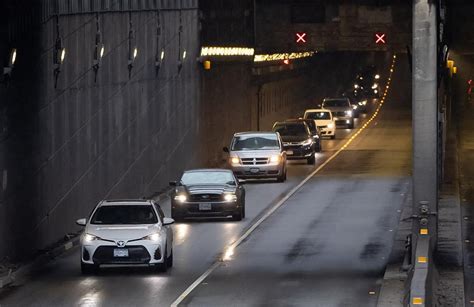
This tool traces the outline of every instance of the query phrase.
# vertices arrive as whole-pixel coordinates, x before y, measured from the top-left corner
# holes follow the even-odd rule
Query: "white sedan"
[[[321,136],[328,136],[332,139],[336,139],[336,125],[335,120],[330,110],[324,109],[307,109],[304,114],[304,119],[313,119],[321,132]]]
[[[81,270],[84,274],[97,272],[101,265],[146,265],[156,267],[165,272],[173,263],[173,233],[170,225],[174,223],[173,219],[164,217],[163,212],[158,204],[151,200],[106,200],[100,202],[92,212],[90,219],[83,218],[76,221],[78,225],[85,226],[84,232],[81,238]]]

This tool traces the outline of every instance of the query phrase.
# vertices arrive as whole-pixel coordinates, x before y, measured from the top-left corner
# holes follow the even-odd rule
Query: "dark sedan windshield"
[[[232,151],[249,150],[277,150],[280,148],[278,139],[276,135],[249,136],[242,135],[235,137],[232,146]]]
[[[280,124],[276,125],[273,129],[275,132],[279,132],[281,136],[307,136],[308,132],[306,126],[302,123],[296,123],[294,124]]]
[[[106,205],[98,208],[94,214],[91,220],[91,224],[123,225],[130,224],[154,224],[158,222],[157,217],[151,205]]]
[[[206,171],[198,172],[194,171],[192,172],[185,172],[181,179],[181,183],[184,185],[214,184],[223,185],[227,184],[234,185],[235,181],[233,176],[231,172],[213,171]]]
[[[329,100],[325,100],[323,103],[323,107],[348,107],[349,105],[348,101],[345,99],[333,99]]]

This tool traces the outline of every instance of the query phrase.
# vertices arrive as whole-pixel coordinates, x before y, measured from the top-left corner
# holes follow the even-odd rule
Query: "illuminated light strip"
[[[203,47],[202,46],[200,55],[201,57],[212,56],[254,56],[255,52],[254,48],[238,47]]]
[[[275,61],[289,59],[289,60],[293,59],[297,59],[309,57],[313,56],[316,52],[312,51],[308,52],[292,53],[286,53],[266,54],[258,54],[254,56],[254,62],[262,62]]]
[[[249,237],[251,233],[267,219],[277,210],[304,185],[326,166],[330,162],[334,159],[363,131],[377,116],[386,99],[382,98],[375,112],[367,122],[340,148],[322,164],[317,168],[295,187],[270,209],[247,230],[244,234],[225,249],[223,258],[219,261],[214,262],[212,266],[194,281],[171,305],[171,307],[176,307],[200,284],[214,271],[220,266],[222,262],[228,261],[234,253],[236,247],[240,245],[243,241]],[[395,57],[392,63],[392,67],[395,63]],[[389,75],[392,76],[393,70]],[[387,90],[388,83],[385,90]]]

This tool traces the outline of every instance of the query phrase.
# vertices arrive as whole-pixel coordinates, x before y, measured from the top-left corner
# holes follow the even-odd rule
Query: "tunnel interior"
[[[72,6],[64,1],[38,1],[37,6],[25,11],[22,1],[4,1],[0,8],[3,15],[1,55],[6,63],[14,47],[17,51],[17,59],[12,71],[0,86],[1,151],[0,230],[0,257],[23,258],[54,244],[66,234],[78,231],[73,221],[79,216],[87,215],[100,199],[150,197],[162,190],[185,169],[195,167],[220,167],[226,164],[226,156],[221,149],[228,144],[233,134],[239,131],[270,130],[276,120],[301,117],[305,109],[316,106],[325,97],[339,96],[353,89],[355,76],[363,68],[374,64],[385,83],[394,53],[404,67],[408,67],[411,35],[411,6],[404,1],[362,1],[355,3],[344,1],[259,1],[185,0],[179,5],[170,1],[156,1],[148,5],[125,1],[81,1]],[[252,55],[202,55],[202,47],[231,48],[252,48]],[[280,55],[278,59],[255,62],[256,55]],[[386,44],[377,44],[374,33],[384,33],[388,39]],[[290,58],[290,54],[302,54],[314,52],[301,58]],[[34,243],[27,246],[15,243],[26,239]],[[296,40],[305,32],[305,43]]]

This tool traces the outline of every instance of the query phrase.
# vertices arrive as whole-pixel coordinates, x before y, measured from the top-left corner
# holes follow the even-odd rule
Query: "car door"
[[[167,257],[170,253],[173,245],[173,233],[171,225],[167,225],[162,227],[163,231],[166,236],[167,249],[166,253]],[[154,202],[155,208],[159,216],[161,222],[163,223],[165,217],[164,213],[161,208],[159,204],[155,203]]]
[[[237,178],[233,175],[235,181],[237,186],[236,193],[237,197],[241,203],[243,203],[245,199],[245,189],[242,184],[240,184]]]

